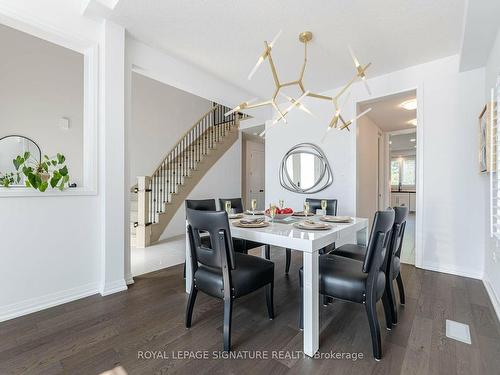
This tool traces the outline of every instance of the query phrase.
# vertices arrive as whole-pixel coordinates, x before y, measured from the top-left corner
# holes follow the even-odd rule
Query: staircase
[[[160,163],[152,175],[138,177],[138,184],[132,188],[131,207],[131,245],[140,248],[144,248],[157,241],[189,194],[206,173],[235,142],[239,135],[239,121],[245,116],[239,113],[234,113],[228,116],[223,115],[231,109],[215,103],[213,108],[205,114],[185,133]]]

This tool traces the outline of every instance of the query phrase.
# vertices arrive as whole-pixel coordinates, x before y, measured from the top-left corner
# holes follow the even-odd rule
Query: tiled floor
[[[407,219],[405,232],[401,254],[401,260],[403,263],[415,265],[415,229],[416,213],[410,213]]]
[[[134,277],[140,275],[176,265],[183,263],[185,258],[185,236],[181,235],[165,240],[161,240],[149,247],[143,249],[132,247],[131,250],[131,269]]]

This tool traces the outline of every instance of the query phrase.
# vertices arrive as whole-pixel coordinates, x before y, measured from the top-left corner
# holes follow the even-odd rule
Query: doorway
[[[259,136],[259,131],[258,127],[254,127],[247,129],[242,129],[242,195],[245,206],[248,210],[251,206],[251,200],[254,199],[257,201],[257,210],[264,210],[265,206],[265,139]]]
[[[376,211],[398,206],[408,207],[409,211],[401,255],[401,262],[409,264],[415,264],[416,258],[416,218],[418,214],[417,207],[417,166],[417,94],[416,89],[382,97],[358,103],[358,114],[371,107],[371,111],[357,121],[357,215],[361,217],[368,217],[371,221]]]

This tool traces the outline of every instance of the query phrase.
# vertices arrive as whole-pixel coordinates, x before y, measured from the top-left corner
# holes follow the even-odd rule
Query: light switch
[[[70,122],[68,118],[64,117],[62,117],[59,121],[59,128],[62,130],[69,130],[70,125],[69,122]]]

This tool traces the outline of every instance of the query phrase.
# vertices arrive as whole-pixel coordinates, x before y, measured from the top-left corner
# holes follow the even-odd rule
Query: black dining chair
[[[249,249],[265,246],[265,255],[266,259],[270,260],[270,245],[253,241],[233,238],[233,243],[237,242],[239,247],[245,249],[247,253]],[[231,201],[231,208],[235,210],[235,213],[244,213],[244,207],[242,198],[219,198],[219,204],[220,210],[224,210],[226,201]]]
[[[384,263],[395,216],[394,209],[379,211],[375,215],[367,248],[363,261],[347,258],[330,253],[319,256],[319,293],[335,299],[364,304],[368,319],[372,339],[373,355],[376,360],[380,360],[382,355],[380,331],[376,308],[376,303],[383,298],[384,306],[389,302],[384,297],[385,284]],[[299,279],[301,291],[301,301],[303,301],[303,270],[302,267],[299,271]],[[303,307],[301,302],[299,325],[303,328]]]
[[[397,302],[395,296],[393,284],[396,279],[400,298],[400,302],[403,306],[405,303],[404,287],[400,271],[400,257],[405,230],[407,217],[409,212],[408,207],[394,207],[395,217],[389,248],[390,249],[387,253],[385,263],[385,275],[386,277],[385,292],[389,298],[389,306],[384,306],[390,310],[385,312],[386,318],[386,327],[391,330],[393,324],[398,324]],[[346,244],[333,251],[333,254],[359,260],[363,260],[366,252],[366,247],[358,245]]]
[[[274,282],[274,263],[262,258],[235,252],[233,248],[227,213],[223,211],[200,211],[187,208],[188,232],[191,250],[192,282],[186,312],[185,324],[187,328],[191,328],[193,309],[198,291],[202,291],[207,295],[224,300],[223,351],[231,351],[231,321],[233,301],[265,286],[268,315],[270,319],[274,318],[273,296]],[[200,232],[208,233],[211,239],[209,247],[201,242]]]
[[[326,214],[328,215],[337,216],[337,199],[326,199],[327,203]],[[309,202],[309,208],[310,212],[315,213],[317,209],[321,209],[321,203],[322,199],[306,198],[306,202]],[[286,256],[285,273],[288,274],[289,272],[291,261],[291,249],[286,247]],[[331,243],[333,244],[328,245],[320,250],[320,254],[327,253],[335,248],[335,243]]]

